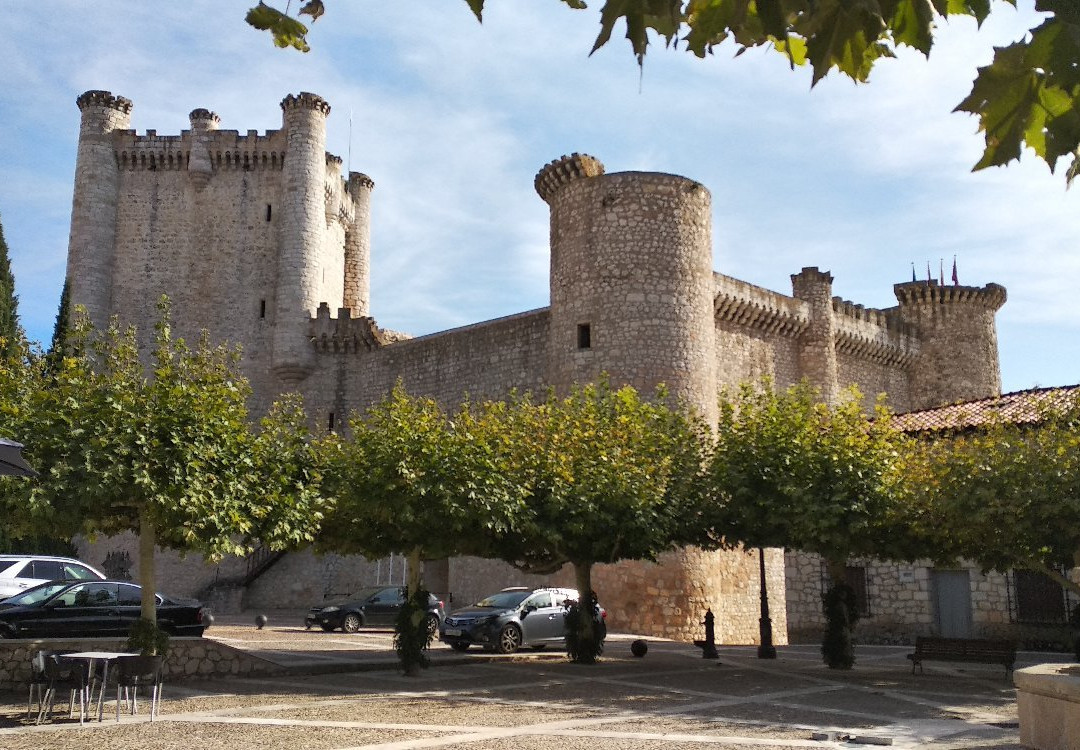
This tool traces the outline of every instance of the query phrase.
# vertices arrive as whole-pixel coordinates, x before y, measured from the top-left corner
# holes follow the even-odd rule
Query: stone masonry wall
[[[210,639],[177,637],[170,639],[169,653],[164,663],[163,681],[166,685],[170,682],[187,678],[198,678],[271,674],[282,671],[281,667]],[[35,653],[40,650],[91,651],[126,651],[126,639],[102,638],[59,638],[55,639],[14,639],[0,641],[0,689],[22,690],[25,698],[25,690],[31,674],[31,662]]]
[[[862,619],[856,624],[855,637],[861,643],[912,644],[918,635],[940,635],[933,579],[933,565],[926,560],[911,564],[857,558],[848,564],[866,568],[870,616]],[[971,637],[1016,639],[1024,646],[1037,647],[1042,643],[1057,643],[1068,646],[1072,637],[1063,626],[1018,624],[1010,620],[1009,584],[1005,575],[992,571],[984,573],[975,565],[967,564],[957,569],[967,573],[971,586]],[[789,551],[786,555],[787,604],[792,642],[820,642],[825,622],[821,603],[823,576],[822,559],[817,555]],[[1071,572],[1073,579],[1080,579],[1080,568]]]

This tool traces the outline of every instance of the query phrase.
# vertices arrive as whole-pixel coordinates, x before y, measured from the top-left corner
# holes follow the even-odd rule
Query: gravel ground
[[[155,750],[240,750],[251,748],[322,750],[461,748],[472,750],[657,750],[837,748],[853,745],[810,740],[812,730],[893,737],[897,748],[931,747],[935,750],[1019,749],[1014,689],[997,674],[944,667],[913,678],[900,650],[879,650],[850,672],[829,672],[809,651],[789,648],[775,663],[758,661],[751,650],[723,649],[720,662],[700,659],[700,652],[682,644],[652,642],[646,659],[633,659],[616,638],[599,666],[582,668],[551,652],[508,658],[433,651],[435,666],[413,679],[386,667],[383,634],[368,634],[362,639],[282,627],[280,633],[239,625],[212,628],[222,641],[245,641],[248,649],[287,655],[290,664],[304,656],[297,643],[320,644],[323,664],[328,654],[362,662],[365,651],[375,657],[358,672],[166,683],[159,719],[150,725],[145,712],[114,722],[114,703],[106,701],[105,722],[80,726],[63,712],[51,723],[39,727],[26,722],[25,692],[0,693],[0,750],[88,750],[124,748]]]

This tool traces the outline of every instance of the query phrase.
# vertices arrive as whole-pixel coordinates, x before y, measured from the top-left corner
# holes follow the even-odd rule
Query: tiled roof
[[[1072,406],[1080,396],[1080,385],[1066,386],[1025,390],[988,398],[895,415],[893,419],[893,425],[904,432],[913,433],[971,429],[987,424],[996,419],[1015,424],[1026,424],[1038,422],[1047,408]]]

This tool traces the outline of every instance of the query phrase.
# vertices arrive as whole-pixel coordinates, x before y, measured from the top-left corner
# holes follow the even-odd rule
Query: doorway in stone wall
[[[938,635],[943,637],[960,638],[971,637],[972,623],[972,609],[970,576],[968,570],[945,570],[933,569],[931,573],[931,581],[934,600],[934,609]]]

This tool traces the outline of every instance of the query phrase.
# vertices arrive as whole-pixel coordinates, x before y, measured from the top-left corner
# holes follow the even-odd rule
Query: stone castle
[[[994,315],[1006,299],[1004,287],[951,286],[919,281],[895,285],[897,306],[875,310],[833,297],[831,274],[808,267],[793,275],[790,297],[713,271],[710,193],[701,183],[675,175],[639,172],[610,173],[592,156],[574,154],[546,164],[535,177],[535,189],[550,208],[550,306],[417,338],[384,330],[371,317],[369,283],[371,179],[360,173],[342,174],[341,159],[324,150],[329,103],[309,92],[284,97],[282,128],[265,132],[221,130],[217,114],[197,108],[180,136],[129,130],[131,101],[104,91],[89,91],[77,98],[81,116],[67,272],[73,303],[84,306],[98,327],[114,316],[148,331],[161,293],[171,296],[176,333],[192,338],[205,328],[213,339],[241,343],[258,413],[283,391],[299,390],[316,425],[326,430],[386,394],[399,378],[408,390],[454,404],[464,397],[502,399],[511,389],[534,391],[597,379],[602,374],[650,393],[659,382],[712,418],[719,388],[769,375],[782,387],[806,377],[828,399],[852,383],[871,396],[884,391],[897,412],[994,395],[1001,392]],[[754,643],[758,634],[758,559],[744,552],[684,549],[659,560],[597,567],[594,578],[613,628],[687,640],[700,637],[702,613],[711,606],[720,643]],[[373,563],[297,553],[283,559],[242,593],[249,606],[305,607],[325,593],[371,582]],[[498,587],[536,581],[494,561],[461,558],[426,565],[426,584],[462,605]],[[197,570],[161,554],[161,590],[192,595],[237,572],[239,563]],[[778,644],[784,642],[785,572],[783,551],[769,550],[766,568]],[[109,540],[85,551],[91,562],[131,540]],[[571,584],[569,575],[543,580]]]

